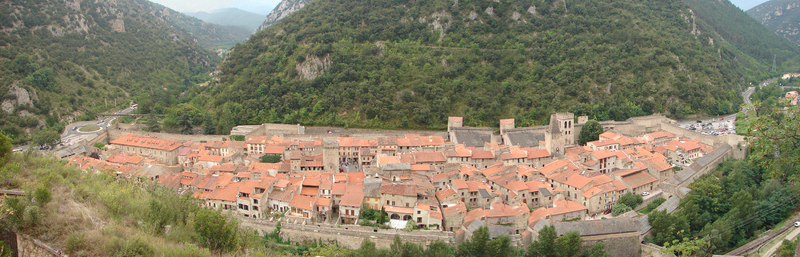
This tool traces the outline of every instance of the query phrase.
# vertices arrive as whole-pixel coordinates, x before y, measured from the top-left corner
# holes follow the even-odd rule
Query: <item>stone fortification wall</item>
[[[722,162],[730,158],[734,158],[734,152],[735,148],[723,142],[717,149],[706,155],[695,160],[694,163],[677,173],[666,182],[662,184],[662,189],[665,195],[665,198],[675,195],[684,195],[678,190],[682,187],[688,187],[693,181],[699,177],[707,174],[717,169],[718,165]]]
[[[108,132],[108,140],[109,142],[128,134],[132,134],[145,135],[150,137],[168,140],[187,141],[210,141],[221,140],[224,138],[229,140],[229,136],[225,135],[185,135],[181,134],[159,133],[153,132],[135,131],[121,130],[109,129]]]
[[[316,225],[318,226],[287,223],[281,222],[281,236],[286,239],[296,242],[301,242],[307,240],[322,240],[323,242],[330,243],[336,242],[339,246],[351,249],[358,249],[364,238],[369,238],[375,243],[378,248],[384,247],[388,248],[392,242],[395,235],[399,235],[404,241],[408,241],[426,246],[435,240],[441,240],[449,244],[454,244],[453,233],[441,231],[420,231],[406,232],[398,230],[384,230],[382,229],[375,233],[372,227],[348,226]],[[276,222],[244,219],[241,225],[255,229],[261,235],[274,231]]]
[[[605,245],[605,250],[612,256],[636,256],[640,250],[640,244],[638,234],[637,232],[631,232],[624,235],[617,234],[613,235],[601,235],[581,237],[583,241],[582,246],[583,249],[589,248],[598,241],[602,241]]]

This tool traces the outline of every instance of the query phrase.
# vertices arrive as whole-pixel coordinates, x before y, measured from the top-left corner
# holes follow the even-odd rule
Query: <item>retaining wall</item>
[[[395,235],[399,235],[404,241],[408,241],[426,246],[435,240],[441,240],[449,244],[454,244],[452,233],[439,231],[426,231],[422,230],[418,231],[407,232],[399,230],[388,230],[380,229],[376,233],[372,227],[350,226],[344,226],[338,227],[330,225],[306,225],[287,223],[281,222],[281,236],[294,242],[300,242],[308,240],[320,240],[327,243],[331,243],[336,242],[339,246],[351,249],[358,249],[364,238],[368,238],[375,243],[378,248],[384,247],[388,248],[393,241]],[[244,226],[249,227],[257,231],[261,235],[274,231],[276,222],[247,219],[243,219],[241,223]]]

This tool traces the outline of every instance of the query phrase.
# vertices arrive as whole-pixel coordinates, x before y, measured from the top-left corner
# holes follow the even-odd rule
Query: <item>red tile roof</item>
[[[459,213],[466,213],[467,209],[465,204],[461,203],[456,205],[445,208],[442,209],[443,213],[446,217],[450,217]]]
[[[553,204],[555,206],[549,209],[551,215],[556,215],[563,214],[580,211],[584,211],[589,210],[583,206],[575,201],[567,200],[555,200]]]
[[[165,151],[173,151],[183,146],[180,142],[172,140],[166,140],[149,137],[141,135],[129,134],[121,137],[110,142],[110,144],[138,147],[145,148],[153,149]]]
[[[455,195],[456,193],[453,189],[447,188],[442,190],[436,191],[435,195],[437,199],[441,201],[443,199],[447,198],[447,197]]]
[[[417,163],[434,163],[438,162],[442,163],[447,161],[444,155],[441,151],[416,151],[418,152],[413,152],[415,161]]]
[[[361,207],[364,199],[363,187],[360,183],[356,185],[351,185],[347,186],[346,191],[344,194],[340,203],[340,205],[344,206],[355,207]]]
[[[316,200],[316,198],[302,195],[295,195],[292,199],[289,205],[293,207],[305,210],[312,210]]]

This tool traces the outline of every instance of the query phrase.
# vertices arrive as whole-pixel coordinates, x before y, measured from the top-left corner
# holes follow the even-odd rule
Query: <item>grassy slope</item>
[[[193,228],[193,210],[200,206],[190,199],[183,199],[170,190],[155,190],[118,180],[110,175],[87,173],[73,167],[66,167],[65,162],[47,157],[36,157],[32,154],[15,154],[4,167],[0,168],[0,188],[20,188],[28,192],[42,185],[50,190],[53,200],[38,209],[41,216],[36,223],[23,225],[19,230],[63,251],[71,256],[103,256],[116,253],[126,249],[135,248],[138,239],[140,248],[151,247],[157,256],[210,256],[210,251],[197,246],[196,235]],[[153,232],[148,216],[151,201],[167,203],[174,209],[188,210],[187,222],[171,224],[173,230],[167,235]],[[244,247],[260,249],[255,238],[246,236]]]

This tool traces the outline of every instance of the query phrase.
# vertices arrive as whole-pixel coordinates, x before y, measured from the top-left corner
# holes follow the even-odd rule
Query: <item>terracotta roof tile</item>
[[[317,198],[301,195],[295,195],[292,199],[289,205],[293,207],[305,210],[312,210]]]

